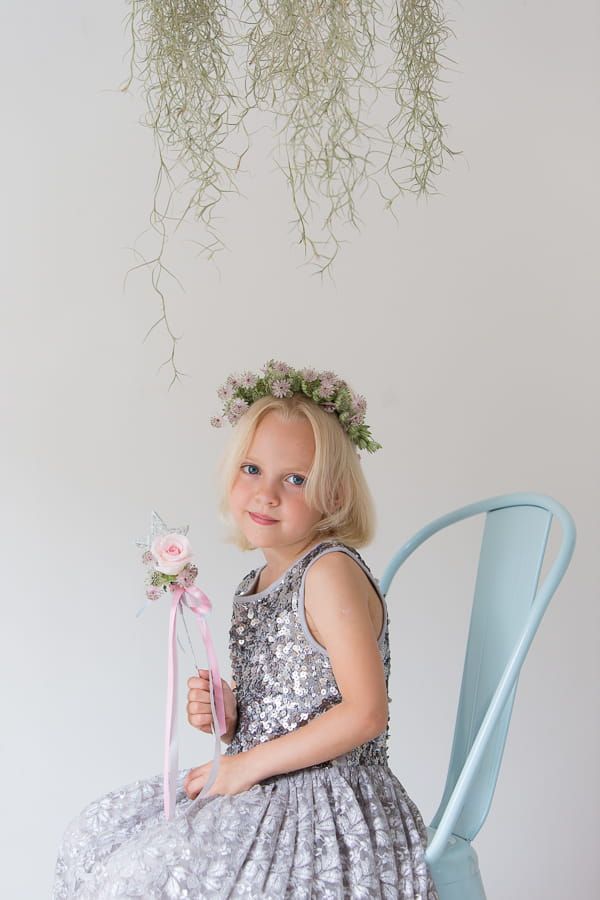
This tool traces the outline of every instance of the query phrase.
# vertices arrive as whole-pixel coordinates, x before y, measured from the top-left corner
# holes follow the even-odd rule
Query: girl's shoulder
[[[366,609],[379,643],[385,642],[387,629],[387,615],[386,606],[377,581],[360,555],[355,549],[335,540],[314,548],[319,551],[305,571],[302,580],[301,599],[302,615],[313,639],[320,646],[329,646],[326,634],[335,635],[340,621],[360,621]]]
[[[317,571],[334,573],[338,571],[343,571],[355,568],[356,563],[377,587],[377,582],[368,566],[356,549],[337,539],[327,539],[314,546],[301,560],[303,572],[305,578],[310,568],[313,572]],[[318,562],[318,566],[313,565]]]

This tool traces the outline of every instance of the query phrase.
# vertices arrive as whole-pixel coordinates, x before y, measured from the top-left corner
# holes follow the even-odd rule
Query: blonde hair
[[[296,393],[287,398],[264,397],[254,402],[235,426],[221,466],[222,493],[220,506],[222,514],[229,521],[229,495],[243,459],[246,455],[260,421],[270,412],[274,412],[285,422],[295,422],[304,418],[311,425],[315,443],[314,459],[306,480],[305,494],[307,505],[323,514],[315,529],[314,536],[334,537],[354,547],[364,546],[372,540],[375,528],[375,516],[372,498],[361,468],[360,461],[355,447],[345,433],[336,415],[328,412],[302,394]],[[253,549],[240,531],[234,526],[233,540],[243,549]]]

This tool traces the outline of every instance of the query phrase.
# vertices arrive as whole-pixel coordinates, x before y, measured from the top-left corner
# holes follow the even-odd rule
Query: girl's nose
[[[266,479],[261,479],[257,487],[257,493],[256,495],[258,500],[268,506],[276,506],[279,502],[279,495],[275,485]]]

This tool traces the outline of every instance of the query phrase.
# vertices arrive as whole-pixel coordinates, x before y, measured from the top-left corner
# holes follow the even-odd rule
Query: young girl
[[[166,821],[162,809],[162,777],[134,784],[91,804],[68,830],[58,859],[54,900],[248,898],[310,900],[391,898],[405,900],[438,900],[424,858],[425,831],[419,813],[387,765],[387,742],[389,653],[386,608],[373,577],[354,548],[369,541],[373,528],[372,505],[356,449],[378,449],[364,421],[365,402],[331,373],[300,372],[272,360],[261,374],[230,378],[220,393],[226,417],[236,426],[223,468],[224,502],[242,548],[260,548],[266,564],[245,577],[235,593],[230,640],[234,687],[224,684],[228,747],[207,797],[198,797],[210,771],[210,763],[181,774],[176,817]],[[206,672],[189,680],[188,717],[192,725],[208,732],[213,727]]]

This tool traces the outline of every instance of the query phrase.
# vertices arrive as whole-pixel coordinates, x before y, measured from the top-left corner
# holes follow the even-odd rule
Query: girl
[[[139,782],[92,804],[68,830],[57,866],[54,900],[103,900],[107,898],[143,898],[149,900],[256,898],[437,900],[424,858],[425,831],[420,815],[387,765],[387,741],[389,653],[386,609],[375,580],[354,548],[369,541],[373,528],[372,505],[356,450],[378,448],[364,422],[365,402],[331,373],[301,372],[271,360],[261,374],[230,378],[220,392],[226,418],[236,426],[223,468],[224,502],[242,548],[260,548],[266,564],[245,577],[235,593],[230,641],[235,688],[224,684],[228,749],[221,759],[216,780],[206,798],[198,796],[209,775],[210,763],[182,774],[175,818],[166,822],[162,812],[162,778]],[[189,680],[188,717],[191,724],[207,732],[213,728],[206,672]]]

